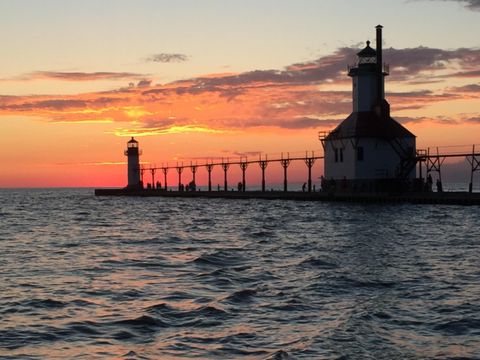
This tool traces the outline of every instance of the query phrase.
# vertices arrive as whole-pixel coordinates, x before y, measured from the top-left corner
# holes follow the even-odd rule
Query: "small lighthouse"
[[[319,137],[324,148],[325,160],[325,178],[335,185],[335,191],[388,191],[404,188],[415,178],[415,169],[416,139],[414,135],[390,116],[390,104],[385,100],[384,85],[385,76],[389,75],[388,66],[382,63],[382,25],[377,25],[376,30],[376,49],[371,48],[369,40],[366,43],[366,47],[357,53],[357,60],[355,64],[348,67],[348,74],[352,79],[352,113],[332,131]]]
[[[127,142],[127,150],[125,150],[125,154],[128,158],[128,183],[127,188],[136,189],[141,187],[140,174],[140,166],[139,157],[140,153],[138,143],[133,137]]]

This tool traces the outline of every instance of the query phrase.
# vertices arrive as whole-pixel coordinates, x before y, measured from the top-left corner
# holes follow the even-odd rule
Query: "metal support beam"
[[[475,153],[475,145],[473,145],[471,158],[470,160],[470,156],[465,157],[470,164],[471,166],[471,174],[469,186],[469,193],[473,193],[473,184],[474,172],[480,169],[480,155],[477,159],[477,155]]]
[[[242,191],[245,192],[246,186],[246,175],[245,177],[246,170],[248,166],[248,163],[246,162],[246,158],[245,161],[241,162],[243,161],[240,162],[240,167],[242,171]]]
[[[418,149],[416,152],[416,160],[418,163],[419,175],[419,179],[423,180],[423,168],[422,163],[426,162],[427,155],[427,151],[424,149]]]
[[[211,173],[214,166],[213,164],[207,164],[206,167],[208,174],[208,191],[210,192],[212,191],[211,180]]]
[[[265,192],[265,169],[267,168],[268,164],[267,157],[265,157],[265,160],[262,160],[260,157],[259,164],[259,165],[262,171],[262,192]]]
[[[192,178],[193,184],[197,185],[196,184],[196,176],[197,168],[198,166],[196,164],[194,165],[193,166],[191,162],[190,168],[192,173]]]
[[[305,164],[307,165],[308,171],[308,192],[311,192],[312,190],[312,178],[311,171],[313,166],[315,162],[315,160],[313,152],[312,153],[312,157],[308,157],[308,152],[306,153]]]
[[[445,159],[446,158],[440,155],[439,154],[438,146],[436,149],[437,154],[435,155],[430,155],[430,148],[427,149],[426,166],[427,170],[427,174],[428,174],[433,171],[439,172],[438,173],[440,182],[441,180],[441,166],[443,163]]]
[[[184,169],[183,167],[177,166],[176,168],[178,175],[178,191],[181,191],[182,187],[181,175]]]
[[[152,189],[155,189],[155,174],[156,170],[155,168],[151,168],[150,170],[152,179]]]
[[[287,169],[290,164],[289,154],[287,152],[287,158],[285,159],[283,158],[283,154],[282,152],[281,164],[284,170],[284,192],[287,192],[288,190],[287,171]]]
[[[228,187],[227,174],[230,164],[231,163],[225,162],[224,163],[222,159],[222,163],[221,165],[224,172],[224,191],[228,191]],[[228,159],[227,160],[228,162]]]
[[[146,169],[142,166],[140,168],[140,180],[143,188],[144,177],[144,173]]]
[[[164,187],[165,191],[168,191],[167,184],[167,179],[168,167],[162,167],[161,169],[164,175]]]

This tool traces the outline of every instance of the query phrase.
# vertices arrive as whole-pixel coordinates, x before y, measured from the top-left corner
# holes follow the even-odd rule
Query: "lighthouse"
[[[125,154],[128,158],[128,183],[127,188],[132,189],[136,189],[141,187],[140,174],[140,166],[139,157],[141,153],[139,150],[138,142],[132,137],[127,143],[127,150],[125,150]]]
[[[356,63],[348,67],[348,74],[352,79],[352,113],[332,131],[319,135],[324,149],[325,178],[334,184],[335,191],[352,191],[356,192],[389,191],[400,188],[405,188],[411,180],[415,178],[416,137],[408,130],[390,116],[390,106],[385,97],[384,85],[385,77],[389,75],[389,67],[383,63],[382,54],[382,25],[377,25],[376,30],[376,49],[372,48],[369,41],[365,42],[367,46],[357,53]]]

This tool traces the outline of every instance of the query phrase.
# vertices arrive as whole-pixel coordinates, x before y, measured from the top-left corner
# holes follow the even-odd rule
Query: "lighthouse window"
[[[343,150],[342,148],[340,149],[334,149],[335,160],[336,164],[338,162],[343,162]]]
[[[357,161],[363,161],[364,159],[364,151],[363,147],[357,147]]]

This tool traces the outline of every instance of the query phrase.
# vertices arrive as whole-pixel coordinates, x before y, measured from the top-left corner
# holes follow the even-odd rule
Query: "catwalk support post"
[[[191,162],[190,168],[192,173],[192,181],[195,186],[196,186],[196,177],[197,167],[198,167],[196,163],[194,166]]]
[[[259,165],[261,169],[262,173],[262,192],[265,192],[265,171],[268,165],[267,157],[265,155],[265,160],[262,160],[260,155]]]
[[[167,183],[167,179],[168,167],[163,167],[161,168],[164,175],[164,187],[165,191],[168,191]]]
[[[248,166],[248,163],[246,157],[244,161],[241,159],[239,164],[242,171],[242,191],[245,192],[246,190],[246,170]]]
[[[140,179],[141,185],[143,188],[144,178],[144,173],[146,169],[141,165],[140,170]]]
[[[473,145],[471,159],[468,156],[466,157],[471,166],[471,173],[469,187],[469,193],[473,193],[473,186],[474,172],[478,170],[480,167],[480,158],[477,158],[477,156],[475,153],[475,145]]]
[[[224,172],[224,191],[228,191],[228,183],[227,179],[228,175],[227,175],[230,164],[229,165],[228,160],[227,158],[227,162],[224,162],[222,158],[222,163],[221,165]]]
[[[182,183],[181,176],[184,169],[183,166],[177,166],[176,168],[178,175],[178,191],[181,191],[182,189]]]
[[[152,189],[155,189],[156,188],[155,183],[155,177],[156,169],[154,168],[152,168],[150,169],[152,181],[151,186]]]
[[[213,169],[214,165],[210,163],[211,164],[206,164],[206,168],[208,173],[208,191],[210,192],[212,191],[211,178],[211,173]]]
[[[308,157],[308,152],[306,153],[305,164],[307,165],[308,171],[308,192],[312,192],[312,173],[311,171],[315,161],[314,153],[312,151],[312,156],[310,157]]]
[[[290,163],[289,155],[287,152],[287,158],[283,158],[283,154],[282,152],[281,160],[281,164],[284,170],[284,187],[283,191],[286,192],[288,191],[287,170]]]

